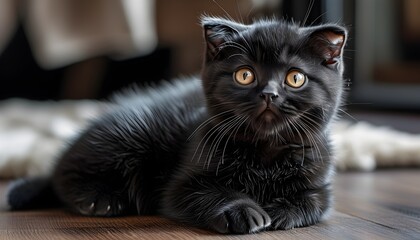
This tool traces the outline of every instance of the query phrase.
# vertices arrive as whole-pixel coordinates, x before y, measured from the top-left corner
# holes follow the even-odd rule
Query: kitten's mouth
[[[258,118],[262,119],[266,122],[270,122],[274,121],[274,120],[279,118],[279,111],[274,108],[269,106],[265,106],[265,107],[260,108],[258,116]]]

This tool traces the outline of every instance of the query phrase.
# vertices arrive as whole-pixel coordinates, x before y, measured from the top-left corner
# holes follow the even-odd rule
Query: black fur
[[[331,162],[328,129],[329,124],[334,118],[341,101],[343,85],[343,72],[342,49],[347,38],[345,29],[335,24],[304,28],[281,21],[259,21],[249,26],[223,19],[206,17],[202,21],[207,46],[201,79],[185,79],[140,91],[130,97],[121,97],[115,110],[95,121],[72,145],[57,162],[51,181],[55,194],[72,210],[86,215],[111,216],[134,213],[141,214],[160,214],[183,223],[224,233],[252,233],[267,229],[287,229],[311,225],[321,221],[331,207],[331,184],[333,168]],[[285,84],[286,74],[296,68],[307,76],[307,82],[300,88],[293,88]],[[248,85],[241,85],[234,81],[234,73],[244,66],[252,70],[256,80]],[[16,209],[22,207],[19,199],[10,198],[10,204]],[[15,195],[17,188],[11,190],[10,196]]]

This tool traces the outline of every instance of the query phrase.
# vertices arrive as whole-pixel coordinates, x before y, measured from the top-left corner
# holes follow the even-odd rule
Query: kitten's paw
[[[301,227],[302,225],[302,224],[297,222],[289,217],[278,217],[275,222],[270,226],[270,230],[288,230],[293,229],[297,227]]]
[[[233,233],[240,234],[255,233],[260,231],[266,228],[271,225],[271,220],[268,214],[260,207],[255,203],[251,201],[243,200],[239,200],[231,203],[226,206],[222,209],[220,214],[215,217],[212,223],[212,228],[221,233]]]
[[[116,198],[110,197],[98,196],[94,198],[88,198],[76,205],[77,211],[83,215],[92,216],[101,216],[105,217],[116,216],[121,215],[124,211],[126,207],[125,204],[120,201]]]
[[[318,217],[308,212],[304,213],[295,205],[291,203],[285,199],[279,199],[277,202],[263,207],[269,214],[272,218],[272,223],[269,230],[287,230],[305,226],[312,225],[317,218]],[[304,217],[306,213],[306,218]]]

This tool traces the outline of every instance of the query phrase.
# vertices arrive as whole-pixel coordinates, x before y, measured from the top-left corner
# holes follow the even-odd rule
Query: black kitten
[[[110,216],[133,213],[144,214],[158,213],[184,223],[225,233],[252,233],[267,229],[287,229],[315,224],[324,218],[331,205],[331,184],[333,168],[330,157],[328,127],[337,112],[342,97],[343,49],[346,39],[346,29],[335,25],[325,25],[313,27],[301,27],[281,21],[259,21],[249,26],[223,19],[206,17],[202,21],[207,45],[201,80],[195,79],[175,80],[171,83],[137,92],[135,96],[124,98],[115,110],[95,121],[70,147],[59,160],[51,177],[17,182],[10,191],[9,202],[13,209],[22,209],[43,197],[38,193],[49,186],[58,198],[74,211],[85,215]],[[29,186],[33,190],[27,194],[22,194]]]

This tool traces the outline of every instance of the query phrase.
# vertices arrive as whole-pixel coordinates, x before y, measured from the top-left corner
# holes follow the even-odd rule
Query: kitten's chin
[[[257,134],[258,135],[262,138],[269,138],[274,135],[278,135],[279,132],[282,131],[284,125],[284,121],[283,117],[276,113],[271,110],[267,109],[260,113],[256,119],[254,121],[253,127]]]
[[[262,122],[265,122],[269,124],[272,124],[277,118],[276,114],[273,111],[269,110],[265,110],[265,111],[261,113],[260,118],[262,118]]]

